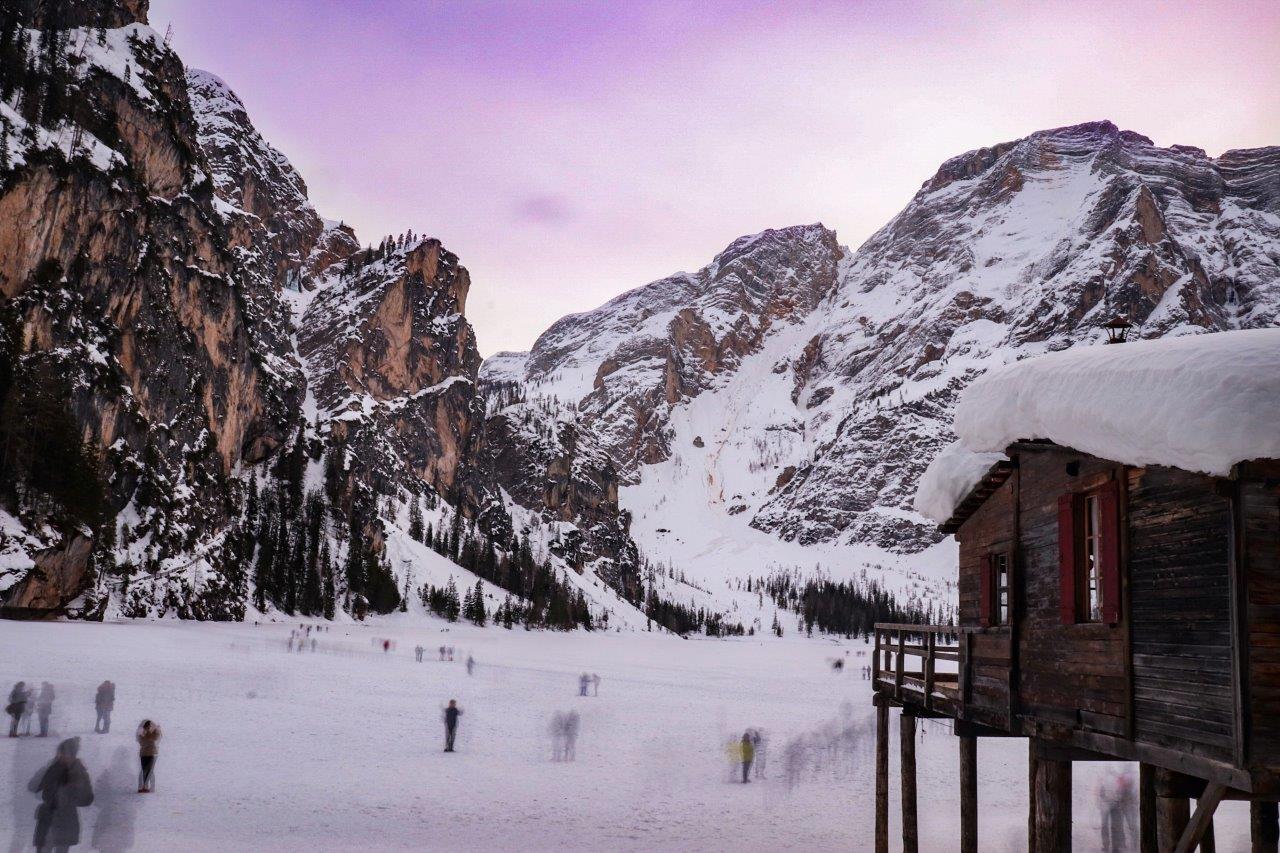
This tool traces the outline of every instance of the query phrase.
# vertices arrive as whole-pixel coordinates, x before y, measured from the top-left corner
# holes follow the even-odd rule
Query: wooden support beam
[[[900,762],[903,853],[918,853],[917,791],[915,750],[916,728],[916,717],[904,711],[900,716]]]
[[[888,853],[888,770],[889,758],[888,729],[889,707],[883,696],[876,695],[876,731],[875,754],[876,758],[875,805],[875,853]]]
[[[1280,812],[1275,802],[1252,802],[1250,806],[1251,828],[1251,853],[1280,853]]]
[[[1036,780],[1039,772],[1038,767],[1038,760],[1034,749],[1029,745],[1033,742],[1029,741],[1028,757],[1028,800],[1029,804],[1028,813],[1028,840],[1027,845],[1028,853],[1036,853],[1036,823],[1035,819],[1036,805]]]
[[[959,745],[960,794],[961,828],[960,844],[961,853],[978,853],[978,821],[976,756],[977,740],[974,736],[962,736],[958,737]]]
[[[1139,767],[1139,827],[1140,853],[1159,853],[1157,832],[1155,768],[1151,765],[1142,762]]]
[[[1033,756],[1034,772],[1032,790],[1035,853],[1070,853],[1072,841],[1072,762],[1034,757],[1034,750],[1030,750]]]
[[[1201,845],[1211,825],[1213,815],[1226,792],[1226,786],[1219,783],[1211,783],[1206,789],[1204,794],[1197,802],[1197,807],[1186,826],[1175,848],[1173,853],[1191,853],[1196,847]]]
[[[1161,853],[1172,853],[1189,823],[1189,802],[1186,797],[1174,796],[1170,797],[1157,795],[1157,822],[1158,848]]]

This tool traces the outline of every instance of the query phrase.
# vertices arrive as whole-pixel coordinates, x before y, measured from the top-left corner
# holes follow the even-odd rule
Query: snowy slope
[[[899,588],[912,589],[914,571],[935,582],[922,586],[939,595],[953,570],[950,547],[911,503],[918,479],[931,458],[952,439],[952,417],[959,392],[992,366],[1102,339],[1101,323],[1121,312],[1133,318],[1139,338],[1275,325],[1280,314],[1280,148],[1230,152],[1216,159],[1186,145],[1159,149],[1143,136],[1101,122],[1047,131],[947,160],[902,212],[854,253],[840,247],[833,233],[813,225],[740,238],[705,269],[660,280],[553,325],[527,354],[500,353],[483,366],[481,376],[523,381],[530,392],[576,403],[584,422],[614,455],[629,481],[620,499],[634,517],[633,530],[645,554],[671,562],[704,586],[776,565],[817,566],[844,576],[879,571]]]

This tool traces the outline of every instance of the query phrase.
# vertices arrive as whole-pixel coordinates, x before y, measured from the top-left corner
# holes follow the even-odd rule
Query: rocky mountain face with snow
[[[834,234],[821,226],[782,229],[738,240],[702,271],[665,278],[553,325],[527,354],[505,353],[487,361],[481,375],[521,382],[530,393],[575,404],[587,426],[637,487],[624,508],[652,516],[640,545],[651,550],[692,524],[739,523],[797,545],[873,546],[907,564],[940,541],[931,523],[910,509],[915,484],[930,459],[949,441],[957,392],[992,365],[1102,339],[1101,323],[1120,313],[1131,318],[1136,336],[1151,337],[1275,325],[1280,302],[1280,148],[1229,152],[1215,159],[1186,145],[1160,149],[1147,138],[1103,122],[1046,131],[950,159],[924,185],[903,211],[855,252],[839,247]],[[703,494],[709,515],[672,513],[644,487],[646,478]]]
[[[551,441],[522,449],[525,433],[488,418],[476,383],[480,360],[465,312],[468,271],[436,240],[404,234],[361,250],[350,227],[318,216],[292,164],[258,134],[231,88],[213,74],[188,68],[146,23],[146,2],[17,4],[0,12],[0,311],[2,315],[0,598],[15,613],[73,608],[75,612],[173,613],[196,618],[241,618],[256,593],[259,606],[313,613],[301,600],[324,590],[354,611],[377,592],[384,602],[417,590],[410,567],[388,564],[386,541],[427,518],[453,531],[447,542],[457,557],[464,538],[492,551],[539,543],[567,569],[596,570],[619,589],[636,573],[636,556],[608,469]]]

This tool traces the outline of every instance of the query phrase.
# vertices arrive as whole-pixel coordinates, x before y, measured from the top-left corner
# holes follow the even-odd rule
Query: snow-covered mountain
[[[481,577],[491,613],[509,592],[522,620],[565,627],[613,611],[616,624],[637,618],[639,564],[610,464],[583,451],[558,427],[532,433],[488,412],[476,382],[480,360],[465,310],[470,274],[438,241],[407,232],[362,249],[350,228],[316,213],[300,174],[255,129],[238,97],[218,76],[189,68],[146,22],[146,0],[94,0],[84,5],[21,3],[0,9],[0,434],[0,604],[21,613],[62,612],[240,619],[252,609],[310,614],[425,606],[423,585],[472,589]]]
[[[1102,339],[1101,323],[1119,313],[1130,316],[1142,338],[1274,325],[1280,312],[1280,148],[1229,152],[1215,159],[1190,146],[1156,147],[1148,138],[1102,122],[1050,130],[955,157],[942,165],[899,215],[854,252],[840,247],[833,232],[815,224],[738,239],[702,271],[665,278],[552,325],[527,354],[503,353],[486,361],[481,377],[522,381],[529,392],[577,405],[586,426],[614,453],[630,486],[621,494],[644,552],[673,560],[692,576],[732,575],[760,562],[824,567],[844,574],[877,565],[949,571],[950,560],[931,523],[910,508],[915,485],[927,462],[948,442],[957,392],[992,365]]]

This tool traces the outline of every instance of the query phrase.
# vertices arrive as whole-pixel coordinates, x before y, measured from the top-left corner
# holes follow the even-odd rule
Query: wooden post
[[[1141,853],[1159,853],[1157,834],[1155,768],[1151,765],[1142,762],[1139,767],[1139,833]]]
[[[877,693],[875,697],[876,715],[876,749],[875,836],[875,853],[888,853],[888,767],[889,761],[888,724],[889,708],[884,696]]]
[[[1034,749],[1029,749],[1028,768],[1028,796],[1029,804],[1027,826],[1027,845],[1028,853],[1037,853],[1036,842],[1036,823],[1035,819],[1036,805],[1036,780],[1038,773],[1038,760]]]
[[[1280,853],[1280,825],[1278,807],[1276,802],[1254,802],[1250,803],[1251,829],[1251,853]]]
[[[924,704],[927,709],[933,709],[933,704],[932,694],[935,676],[935,665],[936,635],[932,632],[926,632],[926,654],[924,670]]]
[[[916,718],[904,710],[900,717],[900,737],[901,757],[900,764],[902,819],[903,853],[918,853],[917,793],[915,752]]]
[[[881,632],[879,628],[874,628],[874,637],[873,664],[871,674],[872,687],[874,692],[876,686],[878,674],[881,669]]]
[[[1034,771],[1032,790],[1035,853],[1070,853],[1072,841],[1072,763],[1068,761],[1033,757]],[[1033,752],[1035,740],[1028,740]]]
[[[1205,789],[1204,793],[1197,801],[1197,808],[1186,825],[1174,849],[1174,853],[1191,853],[1197,846],[1201,847],[1202,853],[1210,853],[1202,847],[1207,832],[1211,826],[1213,814],[1226,792],[1226,786],[1220,783],[1210,783]]]
[[[1170,853],[1175,850],[1178,841],[1187,827],[1189,820],[1189,800],[1185,797],[1157,795],[1158,850],[1162,853]]]
[[[895,698],[901,702],[903,687],[905,654],[904,656],[905,640],[902,630],[898,629],[896,633],[897,645],[895,667]]]
[[[961,853],[978,853],[978,824],[976,754],[977,738],[971,735],[960,735],[959,740],[959,749],[961,830],[960,843]]]

